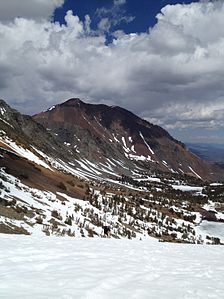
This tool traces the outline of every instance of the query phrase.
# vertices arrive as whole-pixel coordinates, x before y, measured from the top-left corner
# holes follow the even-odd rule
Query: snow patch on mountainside
[[[140,131],[139,133],[140,135],[145,144],[151,153],[152,154],[154,155],[155,153],[154,152],[146,141],[142,133]]]
[[[11,140],[6,136],[4,136],[4,139],[0,137],[0,141],[4,144],[6,145],[13,151],[20,156],[25,158],[29,160],[30,161],[34,162],[34,163],[44,167],[48,169],[52,170],[45,162],[38,157],[32,152],[29,150],[17,145],[16,143]]]
[[[13,126],[5,120],[0,117],[0,121],[4,122],[4,123],[12,128],[13,128]]]
[[[0,114],[3,115],[4,115],[4,114],[6,111],[6,109],[1,107],[0,108]]]
[[[184,185],[172,185],[172,188],[176,190],[179,190],[189,192],[200,192],[198,193],[202,194],[203,187],[192,186]]]
[[[55,109],[55,106],[50,107],[47,111],[51,111],[51,110]]]
[[[151,156],[148,155],[147,157],[142,155],[138,156],[140,155],[132,154],[127,155],[125,156],[128,157],[132,160],[139,161],[144,161],[148,162],[146,161],[150,162],[148,161],[152,162],[153,161],[151,157]]]
[[[199,177],[197,178],[202,179],[201,176],[200,176],[192,169],[193,168],[189,166],[188,168],[190,169],[192,173],[196,175],[196,177]]]

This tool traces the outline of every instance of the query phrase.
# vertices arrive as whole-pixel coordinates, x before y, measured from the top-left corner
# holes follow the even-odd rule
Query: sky
[[[9,0],[0,2],[0,97],[22,113],[33,114],[40,112],[55,104],[60,103],[72,97],[77,97],[89,103],[101,103],[121,106],[153,123],[161,126],[167,130],[176,138],[184,142],[224,143],[224,2],[220,0],[209,1],[129,0]]]

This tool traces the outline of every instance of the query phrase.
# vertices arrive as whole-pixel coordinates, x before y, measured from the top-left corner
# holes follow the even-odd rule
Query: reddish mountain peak
[[[149,169],[156,169],[160,171],[171,172],[186,173],[208,179],[212,177],[211,172],[219,172],[219,170],[215,170],[209,165],[190,153],[181,143],[172,138],[167,131],[160,127],[152,124],[125,109],[118,106],[108,106],[104,104],[92,104],[83,102],[78,98],[72,98],[61,104],[54,106],[49,110],[34,116],[35,120],[52,131],[60,142],[65,144],[69,144],[69,150],[80,154],[84,157],[95,162],[112,157],[116,161],[123,161],[131,168],[130,164],[140,161],[144,163],[150,163]]]
[[[61,104],[59,105],[62,106],[68,106],[75,107],[86,104],[83,102],[78,98],[72,98],[68,100]]]

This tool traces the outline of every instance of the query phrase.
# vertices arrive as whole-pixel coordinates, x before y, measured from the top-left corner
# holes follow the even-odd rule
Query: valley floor
[[[5,235],[0,235],[0,299],[39,299],[60,298],[69,299],[73,298],[82,299],[86,298],[97,299],[118,298],[123,299],[127,298],[148,299],[174,299],[223,298],[224,288],[223,280],[224,266],[224,251],[222,246],[196,245],[189,245],[162,243],[152,240],[142,240],[88,239],[53,237],[44,237]]]

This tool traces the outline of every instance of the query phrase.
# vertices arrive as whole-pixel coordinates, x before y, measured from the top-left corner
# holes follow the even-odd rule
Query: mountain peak
[[[3,99],[0,99],[0,107],[4,108],[2,107],[9,109],[13,110],[12,109]]]
[[[118,106],[109,106],[102,104],[94,104],[86,103],[77,98],[72,98],[43,113],[35,115],[34,119],[41,124],[57,137],[57,141],[68,146],[70,152],[79,153],[84,159],[88,159],[92,163],[104,163],[109,157],[116,161],[123,161],[122,171],[135,167],[136,164],[142,167],[146,167],[151,171],[155,170],[165,172],[187,174],[199,178],[209,179],[214,177],[215,172],[211,166],[186,150],[184,146],[169,135],[169,133],[162,128],[154,125],[148,122],[129,111]]]
[[[62,106],[79,106],[85,104],[85,103],[78,98],[72,98],[68,100],[61,104],[59,105]]]

